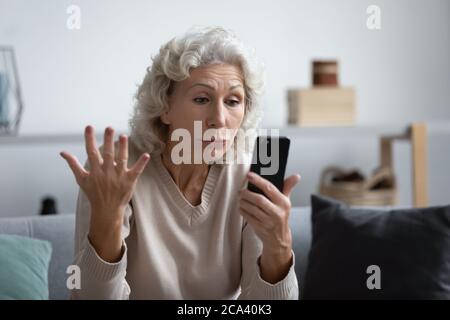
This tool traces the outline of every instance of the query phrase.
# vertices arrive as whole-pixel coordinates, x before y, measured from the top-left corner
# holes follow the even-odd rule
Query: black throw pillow
[[[334,199],[312,194],[312,242],[304,286],[303,299],[450,299],[450,206],[388,210],[357,208],[348,206]]]

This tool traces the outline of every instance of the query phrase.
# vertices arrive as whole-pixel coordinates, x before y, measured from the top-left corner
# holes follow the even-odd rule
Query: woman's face
[[[173,145],[179,142],[170,142],[172,132],[177,129],[185,129],[189,132],[191,141],[191,155],[196,149],[201,151],[202,156],[207,147],[205,154],[212,154],[215,159],[222,157],[232,145],[235,137],[244,117],[245,111],[245,94],[243,77],[239,68],[229,64],[214,64],[193,69],[188,79],[176,83],[169,99],[169,111],[161,116],[161,120],[169,126],[169,143]]]

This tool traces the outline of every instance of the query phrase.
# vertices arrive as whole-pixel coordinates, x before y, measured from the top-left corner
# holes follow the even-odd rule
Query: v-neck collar
[[[194,207],[185,197],[173,179],[168,170],[163,163],[160,154],[156,155],[152,156],[152,162],[157,173],[163,183],[164,186],[177,206],[183,214],[184,217],[187,218],[189,225],[203,221],[206,217],[207,210],[215,189],[214,187],[218,179],[221,169],[221,165],[216,164],[212,164],[209,170],[201,195],[201,203]]]

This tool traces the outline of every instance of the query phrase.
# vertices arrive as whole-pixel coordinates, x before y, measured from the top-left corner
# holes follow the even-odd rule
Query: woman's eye
[[[238,106],[240,103],[240,101],[236,100],[228,100],[227,103],[228,105],[233,106],[231,107]]]
[[[209,100],[208,98],[204,97],[197,97],[199,98],[195,98],[194,101],[195,103],[200,104],[204,104],[208,102]]]

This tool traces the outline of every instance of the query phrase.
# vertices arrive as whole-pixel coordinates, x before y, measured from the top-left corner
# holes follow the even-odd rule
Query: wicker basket
[[[378,206],[395,205],[397,202],[397,190],[395,176],[389,168],[385,167],[381,167],[375,170],[371,177],[362,181],[333,181],[333,178],[344,175],[347,173],[344,169],[333,166],[327,168],[322,172],[320,184],[320,194],[337,199],[349,205],[362,206]]]

